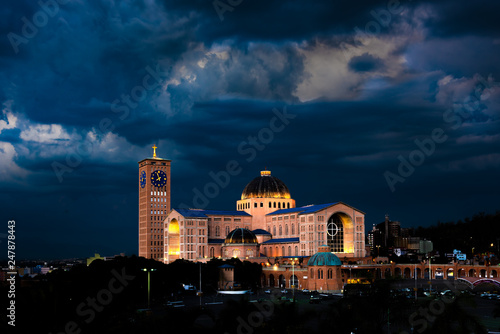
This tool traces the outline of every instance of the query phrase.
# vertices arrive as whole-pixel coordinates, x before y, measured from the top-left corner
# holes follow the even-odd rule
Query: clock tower
[[[139,166],[139,175],[138,179],[139,199],[139,256],[150,258],[163,262],[164,252],[164,229],[163,222],[170,211],[170,205],[171,197],[170,160],[159,158],[156,154],[156,146],[153,146],[153,157],[147,158],[138,162]]]

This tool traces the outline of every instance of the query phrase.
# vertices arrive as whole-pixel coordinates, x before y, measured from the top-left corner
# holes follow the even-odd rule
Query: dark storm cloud
[[[32,257],[44,248],[43,257],[87,256],[97,250],[106,255],[137,251],[137,161],[151,155],[150,145],[157,143],[159,155],[172,159],[172,206],[193,203],[193,190],[213,181],[208,173],[222,171],[229,160],[239,161],[241,173],[207,205],[213,209],[232,209],[244,186],[266,166],[288,185],[299,206],[342,200],[367,213],[367,227],[382,220],[386,212],[406,226],[434,223],[440,215],[447,220],[498,208],[497,176],[499,164],[498,95],[481,90],[481,101],[456,129],[442,118],[447,109],[475,96],[473,75],[499,81],[497,3],[485,1],[400,2],[402,13],[390,15],[387,26],[381,21],[390,1],[243,1],[220,18],[211,1],[142,1],[71,3],[60,7],[60,11],[15,53],[6,37],[9,32],[21,33],[25,16],[29,21],[40,8],[37,3],[14,2],[0,11],[0,103],[0,154],[5,172],[0,172],[1,200],[10,210],[2,210],[2,220],[14,218],[20,222],[20,256]],[[417,148],[414,141],[427,139],[435,128],[442,128],[448,138],[391,194],[383,175],[386,170],[397,171],[400,155],[406,157]],[[281,111],[285,108],[296,117],[252,158],[237,148],[269,126],[275,108]],[[126,100],[151,72],[157,70],[158,79],[147,81],[160,84],[132,107]],[[51,164],[77,158],[80,144],[85,142],[93,151],[79,156],[60,183]],[[300,99],[304,83],[321,92],[308,99]],[[111,127],[100,129],[101,120],[109,118]],[[345,45],[352,47],[353,55],[342,54]],[[379,32],[366,31],[370,24],[379,26]]]
[[[381,59],[373,56],[367,53],[360,56],[354,57],[349,61],[349,66],[351,70],[359,72],[368,72],[377,70],[383,68],[383,63]]]
[[[457,36],[467,36],[472,35],[498,38],[500,31],[500,23],[497,15],[500,10],[500,3],[486,0],[472,1],[460,0],[462,1],[451,1],[429,2],[432,7],[432,13],[426,21],[426,25],[431,31],[432,35],[444,37]]]

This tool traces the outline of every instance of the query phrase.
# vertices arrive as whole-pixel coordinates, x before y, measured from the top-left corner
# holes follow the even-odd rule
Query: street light
[[[381,246],[380,245],[376,245],[377,251],[377,259],[379,256],[379,250]]]
[[[152,271],[156,271],[156,269],[151,269],[143,268],[142,271],[146,271],[148,274],[148,287],[147,291],[148,297],[148,309],[150,309],[150,272]]]
[[[295,259],[292,259],[292,281],[291,279],[292,283],[292,299],[294,303],[295,301],[295,287],[296,281],[295,283],[294,267]]]

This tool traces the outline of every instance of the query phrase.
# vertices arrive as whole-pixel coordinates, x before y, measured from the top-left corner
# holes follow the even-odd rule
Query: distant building
[[[384,221],[378,224],[374,224],[372,231],[369,231],[367,238],[370,248],[372,256],[386,255],[395,254],[399,256],[402,254],[419,254],[428,253],[427,249],[432,249],[432,242],[428,241],[425,242],[423,248],[420,237],[415,237],[414,232],[412,228],[402,228],[400,221],[392,221],[389,219],[389,215],[386,215]]]

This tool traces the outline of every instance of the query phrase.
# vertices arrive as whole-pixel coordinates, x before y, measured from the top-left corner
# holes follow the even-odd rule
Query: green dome
[[[337,266],[342,264],[340,260],[335,254],[328,252],[319,252],[315,254],[309,259],[309,260],[307,264],[309,266]]]

